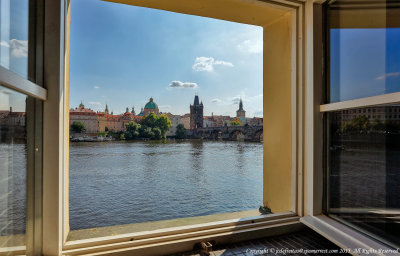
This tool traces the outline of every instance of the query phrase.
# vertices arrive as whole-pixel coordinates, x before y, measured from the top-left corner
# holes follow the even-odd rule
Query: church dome
[[[158,105],[153,101],[153,98],[150,98],[150,101],[147,103],[146,104],[144,108],[147,109],[158,109]]]

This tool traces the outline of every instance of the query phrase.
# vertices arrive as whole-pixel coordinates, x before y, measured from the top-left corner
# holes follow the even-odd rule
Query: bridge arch
[[[236,129],[231,132],[230,131],[229,138],[231,140],[240,141],[244,141],[245,139],[245,133],[243,131]]]
[[[263,142],[263,129],[258,129],[260,130],[255,131],[253,137],[253,141],[262,142]]]

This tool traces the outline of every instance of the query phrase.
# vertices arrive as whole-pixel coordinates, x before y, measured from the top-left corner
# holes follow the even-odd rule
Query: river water
[[[175,141],[171,140],[164,143],[151,141],[88,143],[70,143],[70,225],[72,230],[179,218],[256,209],[262,204],[262,181],[263,147],[262,143],[190,140],[182,141]]]

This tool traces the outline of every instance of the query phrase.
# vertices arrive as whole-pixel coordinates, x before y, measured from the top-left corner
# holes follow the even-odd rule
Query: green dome
[[[150,101],[146,104],[144,108],[147,109],[158,109],[158,105],[153,101],[153,98],[150,98]]]

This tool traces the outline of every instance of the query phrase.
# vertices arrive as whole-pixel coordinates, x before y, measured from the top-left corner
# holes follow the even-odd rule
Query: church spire
[[[243,109],[243,105],[242,98],[240,98],[239,107],[239,111],[242,111]]]
[[[106,103],[105,113],[108,114],[109,114],[108,105]]]

